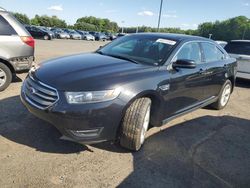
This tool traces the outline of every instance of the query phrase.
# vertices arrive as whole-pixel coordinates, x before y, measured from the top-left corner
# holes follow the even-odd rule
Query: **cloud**
[[[54,5],[47,8],[49,10],[59,11],[63,11],[62,5]]]
[[[241,5],[246,6],[248,6],[246,7],[250,6],[250,3],[244,3]]]
[[[137,15],[142,16],[154,16],[154,13],[151,11],[150,11],[144,10],[146,11],[138,12]]]
[[[185,28],[188,29],[186,28],[192,29],[196,29],[198,26],[199,25],[194,23],[194,24],[183,23],[182,25],[181,23],[181,27]]]
[[[116,10],[105,10],[105,13],[115,13],[119,11]]]
[[[163,14],[162,17],[169,18],[176,18],[179,17],[175,14]]]

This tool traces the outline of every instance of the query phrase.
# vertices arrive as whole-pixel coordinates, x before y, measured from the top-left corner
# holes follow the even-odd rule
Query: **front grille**
[[[25,95],[27,101],[32,105],[40,109],[45,109],[51,106],[55,103],[56,103],[59,98],[57,91],[57,90],[41,82],[36,80],[30,76],[28,76],[24,83],[23,87],[23,91]]]

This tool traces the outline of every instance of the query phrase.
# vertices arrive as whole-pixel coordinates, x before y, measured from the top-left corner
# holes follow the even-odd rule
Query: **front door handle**
[[[204,75],[206,72],[206,70],[200,69],[199,72],[199,74]]]

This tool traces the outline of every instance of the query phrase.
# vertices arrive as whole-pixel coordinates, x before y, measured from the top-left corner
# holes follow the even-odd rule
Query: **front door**
[[[171,68],[169,71],[170,75],[169,88],[168,92],[163,94],[165,102],[165,114],[166,118],[179,114],[193,107],[198,104],[205,99],[203,89],[204,91],[204,80],[205,74],[203,74],[204,70],[204,63],[202,63],[202,59],[201,50],[200,46],[198,42],[189,42],[184,44],[173,58],[172,63],[178,60],[193,60],[196,64],[196,68],[191,69],[181,68],[175,69]]]

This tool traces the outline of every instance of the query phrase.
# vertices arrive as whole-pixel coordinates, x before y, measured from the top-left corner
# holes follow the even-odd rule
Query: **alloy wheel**
[[[0,70],[0,87],[4,85],[6,81],[7,76],[5,72],[1,69]]]
[[[230,84],[227,84],[224,88],[222,93],[221,100],[220,99],[221,106],[225,106],[229,100],[231,92],[231,88]]]

